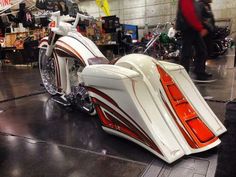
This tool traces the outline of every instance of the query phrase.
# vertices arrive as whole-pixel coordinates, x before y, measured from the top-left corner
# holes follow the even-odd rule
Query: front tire
[[[40,48],[39,53],[39,68],[42,81],[45,88],[50,95],[56,95],[58,92],[56,78],[56,69],[55,60],[53,56],[47,57],[46,54],[46,48]]]

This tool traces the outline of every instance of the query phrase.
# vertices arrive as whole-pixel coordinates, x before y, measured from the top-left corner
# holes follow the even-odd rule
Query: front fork
[[[159,35],[156,36],[150,40],[146,46],[146,48],[144,52],[144,54],[148,51],[159,38]]]
[[[48,42],[48,46],[46,52],[46,56],[49,57],[53,54],[53,50],[55,46],[56,41],[61,37],[61,36],[57,34],[52,31],[51,31],[49,35]]]
[[[59,76],[60,81],[61,93],[66,95],[70,95],[71,94],[73,85],[71,85],[71,75],[70,70],[72,66],[68,63],[72,62],[73,59],[69,58],[59,57],[55,52],[55,57],[54,57],[58,66],[57,69],[58,67],[59,72],[57,72]],[[77,73],[78,87],[81,83],[83,85],[81,78],[81,72],[83,71],[77,71]]]

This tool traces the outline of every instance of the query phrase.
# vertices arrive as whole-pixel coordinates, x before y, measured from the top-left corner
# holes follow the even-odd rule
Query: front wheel
[[[46,54],[46,48],[40,48],[39,53],[39,68],[41,76],[42,81],[44,86],[48,93],[52,95],[56,95],[58,93],[56,79],[56,78],[55,60],[53,56],[47,57]]]

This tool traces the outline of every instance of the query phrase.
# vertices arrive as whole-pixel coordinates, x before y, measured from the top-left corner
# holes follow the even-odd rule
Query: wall
[[[213,0],[212,6],[214,14],[216,19],[222,19],[220,18],[227,19],[231,19],[232,25],[232,33],[235,33],[236,31],[236,1],[234,0]]]
[[[138,25],[140,28],[145,27],[146,24],[150,26],[169,21],[174,21],[177,7],[177,0],[108,0],[110,6],[111,14],[120,17],[120,21],[121,23]],[[214,14],[216,19],[232,19],[232,31],[236,31],[236,0],[213,0],[212,6]],[[99,9],[96,5],[95,0],[80,0],[80,7],[85,10],[91,15],[96,17],[105,15]]]

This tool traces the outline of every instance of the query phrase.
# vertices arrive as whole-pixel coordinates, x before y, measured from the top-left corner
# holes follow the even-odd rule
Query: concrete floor
[[[213,177],[217,162],[217,149],[183,158],[171,165],[165,163],[147,151],[133,143],[118,137],[112,136],[104,132],[101,128],[100,123],[97,117],[92,117],[72,109],[63,107],[52,101],[51,97],[46,93],[41,84],[39,73],[37,68],[4,66],[0,71],[0,176],[3,177],[108,177],[203,177]],[[203,96],[207,99],[210,106],[223,123],[224,120],[226,103],[236,97],[235,88],[235,80],[234,57],[231,50],[226,56],[213,61],[208,61],[208,68],[218,80],[216,82],[208,84],[196,84]]]

